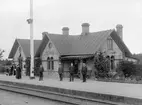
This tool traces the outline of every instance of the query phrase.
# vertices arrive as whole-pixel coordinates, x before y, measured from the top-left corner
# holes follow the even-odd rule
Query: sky
[[[69,27],[69,32],[72,36],[73,35],[81,34],[81,24],[86,22],[90,24],[90,32],[103,31],[101,30],[115,29],[116,25],[118,24],[122,24],[123,26],[123,40],[131,52],[136,54],[138,53],[142,53],[142,0],[33,0],[34,10],[34,39],[41,39],[42,37],[42,32],[57,33],[62,33],[62,28],[65,27]],[[30,0],[0,0],[0,48],[5,50],[4,57],[4,58],[8,58],[8,54],[9,54],[14,42],[16,38],[25,39],[31,38],[30,37],[30,27],[26,20],[30,17]]]

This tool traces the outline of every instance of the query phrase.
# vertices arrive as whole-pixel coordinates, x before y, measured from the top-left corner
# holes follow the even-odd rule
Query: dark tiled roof
[[[53,43],[59,52],[61,56],[72,55],[88,55],[95,54],[95,53],[100,47],[103,43],[101,42],[103,42],[109,37],[107,36],[111,36],[112,38],[116,43],[125,56],[130,57],[132,57],[132,55],[128,48],[127,47],[121,39],[117,34],[115,30],[113,29],[114,30],[109,30],[96,32],[90,33],[87,35],[69,35],[53,34],[47,33],[45,32],[46,34]]]
[[[30,40],[28,39],[16,39],[11,51],[9,55],[9,58],[13,58],[15,54],[17,49],[19,46],[20,45],[21,46],[26,57],[29,57],[30,55]],[[41,40],[34,40],[34,55],[37,50],[41,42]]]
[[[50,37],[48,38],[51,39],[51,40],[54,44],[57,49],[61,55],[77,55],[84,54],[82,55],[87,54],[94,54],[98,49],[101,45],[104,40],[110,35],[113,30],[105,30],[107,31],[103,31],[91,33],[88,35],[66,35],[52,34],[48,34],[46,35]]]

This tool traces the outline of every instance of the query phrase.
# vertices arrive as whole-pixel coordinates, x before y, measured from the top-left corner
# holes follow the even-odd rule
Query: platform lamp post
[[[34,79],[35,78],[34,73],[34,47],[33,34],[33,0],[30,0],[30,19],[27,19],[28,24],[30,24],[30,58],[31,56],[30,63],[30,79]]]

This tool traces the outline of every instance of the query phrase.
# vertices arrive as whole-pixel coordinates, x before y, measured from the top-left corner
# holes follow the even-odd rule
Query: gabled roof
[[[115,42],[123,53],[126,57],[132,57],[132,54],[131,53],[123,41],[122,39],[121,41],[121,39],[117,34],[115,31],[110,35]]]
[[[44,50],[49,40],[47,36],[45,34],[41,42],[41,43],[38,48],[35,54],[35,57],[40,57],[40,56]]]
[[[95,53],[98,49],[104,40],[110,35],[113,30],[105,30],[107,31],[103,31],[91,33],[88,35],[66,35],[54,34],[50,34],[48,33],[47,35],[49,38],[54,44],[58,51],[59,51],[60,55],[82,55],[91,54],[95,54]]]
[[[26,57],[29,57],[30,55],[30,40],[28,39],[16,39],[10,53],[8,58],[13,58],[16,52],[18,47],[21,46]],[[34,40],[34,55],[37,50],[41,42],[41,40]]]
[[[19,46],[19,44],[17,40],[18,39],[16,39],[11,50],[9,55],[8,58],[13,58]]]
[[[114,29],[112,30],[108,30],[96,32],[90,33],[87,35],[69,35],[53,34],[44,32],[45,36],[46,34],[47,36],[53,43],[60,54],[61,56],[65,56],[70,55],[68,56],[77,55],[90,55],[95,54],[96,50],[97,52],[98,50],[103,43],[101,42],[103,42],[109,37],[107,36],[111,36],[112,38],[116,43],[120,49],[125,55],[125,56],[130,57],[131,57],[132,54],[131,53],[127,47],[121,39],[117,34],[115,30]],[[40,46],[42,46],[46,43],[45,40],[44,40]],[[41,52],[42,54],[42,51]]]

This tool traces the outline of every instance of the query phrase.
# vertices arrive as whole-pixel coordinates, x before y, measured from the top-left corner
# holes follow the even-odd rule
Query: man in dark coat
[[[81,71],[83,79],[83,82],[86,82],[87,70],[86,64],[84,63],[83,62],[83,66]]]
[[[10,69],[9,77],[10,76],[14,73],[13,72],[14,69],[13,65],[12,65]]]
[[[60,81],[64,80],[63,79],[63,68],[61,63],[59,63],[58,73],[59,75]]]
[[[15,77],[16,73],[16,66],[14,66],[14,70],[13,74]]]
[[[44,69],[41,63],[39,70],[39,81],[43,80],[43,75]]]
[[[73,81],[74,81],[74,67],[72,62],[71,65],[69,68],[70,78],[70,82]]]

